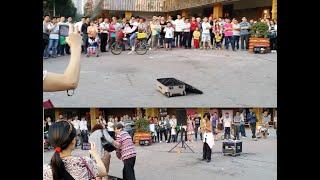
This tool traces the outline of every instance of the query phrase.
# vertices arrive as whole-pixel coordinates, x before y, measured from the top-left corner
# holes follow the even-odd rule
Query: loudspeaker
[[[177,125],[187,125],[187,116],[186,109],[176,109],[176,115],[177,121]]]

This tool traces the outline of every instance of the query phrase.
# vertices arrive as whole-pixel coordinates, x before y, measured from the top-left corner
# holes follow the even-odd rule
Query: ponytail
[[[63,179],[64,175],[66,170],[63,162],[60,156],[60,153],[56,152],[55,152],[51,159],[51,166],[53,178],[53,180],[59,180]]]

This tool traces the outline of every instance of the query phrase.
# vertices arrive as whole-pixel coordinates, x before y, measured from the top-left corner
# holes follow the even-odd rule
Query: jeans
[[[239,129],[242,137],[243,135],[245,138],[246,134],[245,132],[245,128],[244,124],[241,124],[240,127],[240,129]]]
[[[62,45],[61,43],[60,46],[58,48],[58,54],[63,55],[65,54],[65,50],[66,44]]]
[[[182,45],[182,32],[175,32],[175,47],[181,47]]]
[[[191,40],[190,42],[191,37],[190,32],[184,32],[183,37],[183,44],[185,48],[191,48]]]
[[[168,140],[168,144],[170,142],[171,138],[171,128],[167,128],[169,129],[166,129],[167,138],[166,139]]]
[[[234,136],[237,140],[241,139],[239,137],[240,125],[234,125]]]
[[[70,55],[70,47],[67,43],[65,49],[66,54]]]
[[[256,138],[256,123],[250,123],[250,125],[252,133],[252,138]]]
[[[157,48],[158,47],[158,43],[159,35],[158,34],[156,35],[152,35],[151,44],[151,48]]]
[[[86,130],[81,130],[81,137],[82,143],[88,143],[88,131]]]
[[[160,141],[164,140],[162,138],[164,134],[165,140],[166,142],[167,140],[167,132],[164,128],[163,130],[160,130]]]
[[[188,44],[188,48],[192,48],[191,47],[193,36],[193,32],[195,31],[190,31],[190,36]]]
[[[211,32],[210,33],[210,41],[211,45],[213,45],[215,40],[214,35],[215,37],[215,34]]]
[[[162,47],[164,46],[165,35],[163,34],[162,36],[160,33],[159,40],[159,46]]]
[[[232,36],[225,36],[225,47],[228,51],[229,45],[230,43],[232,46]]]
[[[135,38],[136,40],[137,35],[138,34],[135,33],[131,34],[131,35],[129,39],[130,41],[129,42],[131,47],[134,47],[135,43]]]
[[[239,40],[240,36],[233,36],[232,43],[232,48],[234,51],[236,47],[238,51],[239,47]]]
[[[123,160],[124,165],[123,170],[123,180],[134,180],[136,179],[135,176],[134,168],[136,157],[131,157],[131,158]]]
[[[272,50],[276,50],[277,48],[277,39],[275,38],[270,38],[270,49]]]
[[[203,146],[203,159],[210,160],[211,160],[211,153],[212,153],[211,149],[207,143],[204,143]]]
[[[224,139],[230,139],[230,127],[225,127]]]
[[[88,34],[84,34],[82,35],[83,41],[83,50],[85,54],[87,54],[88,40]]]
[[[195,128],[195,140],[197,140],[198,132],[199,125],[196,125]]]
[[[158,131],[156,132],[157,136],[157,142],[160,142],[160,131]]]
[[[58,39],[49,39],[49,44],[47,50],[47,54],[50,54],[50,55],[56,57],[55,56],[57,55],[57,53]],[[50,52],[50,51],[51,49],[52,51],[51,55]]]
[[[241,49],[244,50],[248,50],[249,46],[249,35],[241,35]]]

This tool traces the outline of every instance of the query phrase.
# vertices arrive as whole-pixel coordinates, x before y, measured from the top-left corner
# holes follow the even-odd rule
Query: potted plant
[[[135,144],[139,144],[140,140],[149,140],[150,144],[152,139],[151,137],[151,134],[149,128],[149,123],[147,119],[143,118],[139,118],[135,121],[135,125],[134,142]]]
[[[253,52],[254,47],[257,46],[261,46],[269,48],[270,46],[270,44],[268,36],[268,30],[269,28],[267,24],[262,22],[258,22],[254,24],[253,24],[250,32],[251,36],[249,40],[249,52]]]

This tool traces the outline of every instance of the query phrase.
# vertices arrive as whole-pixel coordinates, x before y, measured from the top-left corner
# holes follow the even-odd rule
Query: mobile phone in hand
[[[91,150],[91,143],[83,143],[81,149],[84,150]]]

